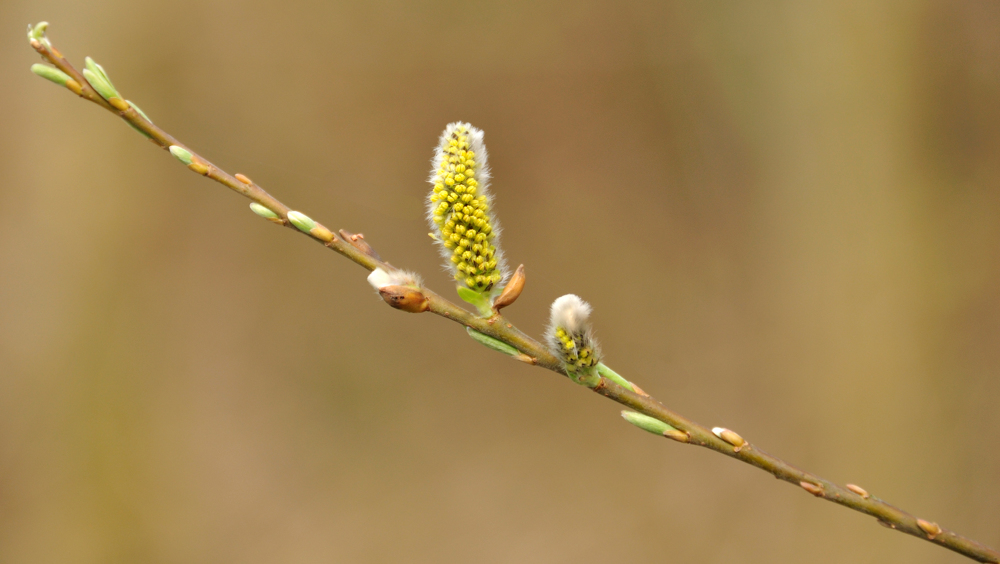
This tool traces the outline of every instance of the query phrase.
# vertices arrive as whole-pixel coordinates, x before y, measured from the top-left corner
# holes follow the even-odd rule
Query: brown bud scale
[[[80,84],[73,79],[71,79],[66,82],[65,86],[75,94],[80,96],[82,93],[82,88]]]
[[[662,434],[666,437],[679,442],[686,443],[690,441],[690,435],[685,431],[680,430],[676,429],[669,429]]]
[[[922,519],[917,519],[917,523],[918,527],[926,533],[929,539],[933,539],[943,531],[938,524],[934,522],[930,522]]]
[[[847,484],[846,488],[851,491],[865,499],[869,499],[870,495],[866,490],[857,485],[853,484]]]
[[[717,435],[726,442],[734,446],[738,449],[743,447],[747,442],[737,433],[729,429],[722,429]]]
[[[333,240],[334,236],[332,232],[324,226],[318,225],[310,231],[310,234],[321,240],[325,242],[329,242]]]
[[[815,496],[819,497],[823,497],[825,491],[823,487],[819,485],[804,481],[800,481],[800,486],[808,492]]]
[[[382,260],[378,254],[365,240],[363,234],[354,234],[342,229],[338,232],[344,239],[346,241],[363,253],[377,260]]]
[[[252,183],[251,179],[241,173],[236,173],[234,176],[237,180],[244,184],[249,185],[253,184]]]
[[[501,293],[493,302],[493,310],[497,311],[514,303],[517,299],[523,290],[526,281],[524,265],[522,263],[516,270],[509,281],[506,285]]]
[[[207,175],[209,171],[209,167],[203,163],[195,161],[188,165],[189,169],[199,174],[203,175]]]
[[[413,313],[418,313],[426,311],[429,307],[428,299],[419,291],[413,288],[402,286],[389,285],[379,289],[380,295],[385,302],[394,308]]]
[[[131,108],[128,103],[120,98],[116,97],[112,97],[107,100],[109,104],[113,106],[116,109],[123,112]]]

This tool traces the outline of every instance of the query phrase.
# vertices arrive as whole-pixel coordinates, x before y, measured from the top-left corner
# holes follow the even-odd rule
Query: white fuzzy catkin
[[[596,366],[600,361],[601,355],[599,346],[594,337],[589,319],[592,309],[590,305],[576,295],[569,294],[556,299],[551,306],[549,327],[546,332],[546,338],[552,353],[559,357],[570,370],[585,370]]]

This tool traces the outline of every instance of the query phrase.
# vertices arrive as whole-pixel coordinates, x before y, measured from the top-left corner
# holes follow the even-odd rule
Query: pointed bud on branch
[[[517,349],[510,345],[493,337],[474,330],[472,328],[466,327],[468,335],[481,344],[489,348],[510,356],[518,356],[520,353]]]
[[[281,220],[276,213],[262,205],[256,202],[252,202],[249,206],[252,211],[259,216],[272,220],[277,219]]]
[[[735,447],[733,452],[739,452],[747,443],[740,435],[729,429],[718,427],[712,429],[713,434]]]
[[[917,524],[920,529],[926,534],[929,539],[934,539],[937,535],[941,534],[942,530],[940,526],[936,523],[927,521],[923,519],[917,519]]]
[[[869,499],[870,495],[865,489],[857,485],[853,484],[846,484],[846,488],[856,494],[860,496],[864,499]]]
[[[515,302],[523,290],[526,281],[524,265],[522,263],[516,270],[497,298],[493,302],[493,310],[498,313],[500,309],[509,306]]]
[[[301,231],[308,233],[316,227],[316,222],[306,215],[297,211],[289,211],[287,215],[289,221],[297,228]]]
[[[404,311],[415,313],[425,312],[429,307],[429,303],[427,298],[420,291],[410,287],[390,285],[379,288],[380,295],[384,301],[392,307]]]
[[[805,481],[801,481],[800,486],[808,492],[817,497],[824,497],[825,489],[820,485],[814,484],[810,482]]]
[[[118,99],[120,104],[124,104],[123,100],[101,65],[97,64],[92,58],[86,56],[85,61],[86,68],[83,71],[83,75],[88,82],[97,92],[117,109],[122,110],[127,109],[127,106],[121,107],[111,100]]]
[[[639,428],[651,433],[664,436],[671,431],[683,433],[670,425],[652,417],[640,413],[628,411],[622,411],[621,414],[625,420]]]
[[[186,165],[190,165],[193,161],[193,157],[191,153],[182,147],[175,145],[171,145],[169,148],[169,152],[176,158],[181,162]]]
[[[35,74],[62,86],[66,86],[68,82],[72,80],[70,76],[60,70],[50,66],[42,64],[33,64],[31,67],[31,71]]]

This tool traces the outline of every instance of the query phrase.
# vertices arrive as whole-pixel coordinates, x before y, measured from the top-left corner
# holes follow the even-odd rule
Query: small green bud
[[[302,213],[297,211],[290,211],[287,215],[290,222],[301,231],[308,233],[316,227],[316,222],[309,217]]]
[[[90,70],[94,73],[101,77],[113,90],[114,86],[105,70],[101,65],[97,63],[90,57],[85,57],[85,65],[86,69]]]
[[[48,49],[52,49],[51,43],[46,36],[46,31],[48,26],[48,22],[41,22],[33,26],[28,23],[28,36],[29,42],[37,41],[44,45]]]
[[[487,347],[505,354],[512,356],[518,355],[519,351],[510,345],[490,336],[467,327],[466,331],[474,340]]]
[[[30,24],[28,24],[28,29],[27,36],[29,40],[35,39],[36,40],[42,40],[49,24],[43,21],[33,26]]]
[[[277,219],[278,215],[269,209],[262,205],[256,202],[252,202],[250,205],[250,209],[256,214],[262,217],[269,219]]]
[[[186,165],[190,165],[193,161],[193,157],[191,153],[185,149],[179,146],[175,145],[171,145],[169,148],[170,153],[181,162]]]
[[[71,77],[60,70],[50,66],[42,64],[33,64],[31,70],[34,74],[58,84],[64,87],[68,81],[72,80]]]
[[[670,425],[654,418],[640,413],[627,411],[622,411],[621,414],[624,419],[630,423],[648,432],[659,435],[665,435],[668,431],[677,430]]]
[[[633,384],[617,373],[602,363],[598,362],[597,368],[600,375],[633,392],[638,392],[634,384]],[[645,395],[643,392],[641,395]]]
[[[87,81],[101,96],[107,100],[114,98],[120,98],[118,92],[106,81],[100,75],[89,69],[84,69],[82,73]]]

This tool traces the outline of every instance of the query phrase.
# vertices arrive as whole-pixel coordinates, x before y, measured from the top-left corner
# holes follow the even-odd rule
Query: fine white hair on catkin
[[[569,333],[578,333],[587,327],[587,323],[592,310],[591,306],[579,297],[572,294],[567,294],[555,300],[551,306],[550,317],[550,326],[553,330],[556,328],[561,327]]]
[[[387,272],[381,268],[377,268],[368,275],[367,279],[371,286],[377,290],[389,286],[421,286],[422,282],[418,275],[408,271],[400,270],[391,272]]]

